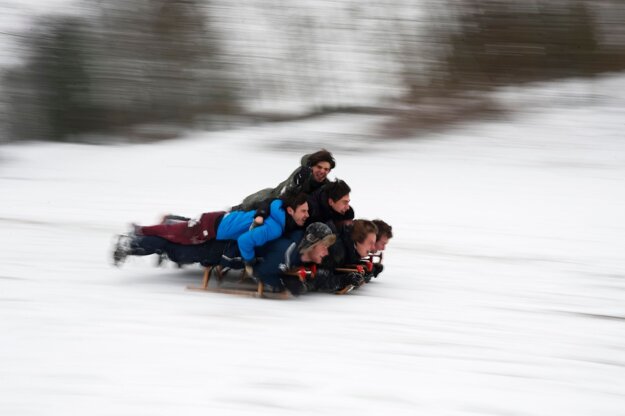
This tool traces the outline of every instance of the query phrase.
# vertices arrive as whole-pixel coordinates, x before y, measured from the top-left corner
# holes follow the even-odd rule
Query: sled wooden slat
[[[347,294],[352,291],[355,287],[356,286],[350,285],[349,285],[344,288],[334,293],[337,295],[343,295]]]
[[[356,268],[335,268],[334,270],[338,272],[347,273],[360,273],[361,271]]]
[[[208,288],[208,286],[210,278],[211,273],[213,269],[213,266],[209,266],[205,268],[203,277],[202,288]]]
[[[286,292],[272,293],[274,292],[265,292],[262,286],[256,290],[239,289],[231,288],[207,288],[196,286],[187,286],[187,290],[206,292],[218,293],[231,294],[250,297],[256,298],[279,299],[289,299],[290,295]]]
[[[236,287],[230,288],[226,287],[222,287],[223,275],[223,269],[219,266],[207,266],[204,270],[203,278],[201,286],[195,286],[191,285],[187,286],[187,290],[210,292],[217,293],[234,294],[238,295],[258,298],[287,299],[289,298],[289,294],[285,292],[278,293],[268,292],[264,292],[264,285],[260,282],[257,283],[255,287],[249,286],[247,288],[243,287]],[[209,287],[211,276],[213,270],[216,272],[218,280],[218,287]],[[241,286],[246,278],[250,278],[244,272],[242,277],[235,285]]]
[[[187,286],[187,290],[200,291],[210,292],[217,293],[221,293],[242,295],[252,297],[261,297],[264,295],[256,290],[237,289],[223,288],[211,288],[195,286]]]

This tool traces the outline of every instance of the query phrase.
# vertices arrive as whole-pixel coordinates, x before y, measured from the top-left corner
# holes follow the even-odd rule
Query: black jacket
[[[355,244],[351,237],[353,227],[350,225],[345,225],[337,227],[330,223],[328,224],[337,237],[336,241],[329,249],[329,255],[323,259],[323,263],[319,266],[316,277],[310,283],[309,290],[327,292],[334,292],[341,289],[351,283],[350,277],[350,273],[338,272],[335,269],[357,264],[361,261],[361,256],[356,252]]]
[[[329,198],[327,192],[324,188],[320,188],[308,196],[307,200],[309,208],[309,217],[306,223],[308,225],[314,222],[321,222],[326,223],[330,221],[336,225],[340,224],[342,222],[352,220],[354,219],[354,211],[352,207],[347,210],[345,214],[340,214],[330,207],[328,200]]]
[[[343,267],[350,265],[358,264],[361,260],[360,255],[356,252],[355,244],[351,237],[353,226],[351,225],[344,225],[337,227],[332,224],[328,224],[336,236],[336,241],[333,245],[329,247],[329,255],[324,260],[322,266],[332,269]]]
[[[266,188],[249,195],[243,200],[241,204],[231,208],[231,210],[242,210],[246,211],[250,210],[257,209],[260,203],[265,200],[278,198],[286,192],[293,193],[298,193],[303,192],[308,194],[311,193],[323,185],[329,182],[327,178],[321,183],[315,181],[312,175],[312,170],[309,161],[310,154],[306,154],[301,159],[300,166],[292,172],[287,179],[279,184],[274,188]]]

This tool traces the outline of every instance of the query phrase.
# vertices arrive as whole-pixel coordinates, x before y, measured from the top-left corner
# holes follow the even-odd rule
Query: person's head
[[[307,195],[303,193],[292,195],[285,195],[281,198],[287,214],[291,216],[296,224],[299,226],[303,226],[308,218],[309,216],[309,211],[307,200]]]
[[[312,172],[312,177],[315,181],[320,183],[325,181],[330,171],[335,168],[336,164],[334,159],[331,153],[324,149],[322,149],[314,153],[309,156],[307,164],[311,168]]]
[[[375,251],[383,251],[391,238],[393,237],[392,228],[391,226],[382,220],[378,219],[374,219],[372,222],[375,224],[378,230],[375,247]]]
[[[330,227],[323,223],[319,222],[316,222],[309,225],[306,229],[305,234],[298,246],[299,251],[303,262],[312,262],[317,264],[321,264],[323,258],[328,255],[328,249],[336,240],[336,235],[332,233]]]
[[[351,188],[342,180],[338,179],[334,181],[329,183],[324,186],[328,199],[328,205],[335,211],[340,214],[345,214],[349,210],[350,206],[350,196]]]
[[[376,237],[378,230],[375,224],[371,221],[367,220],[358,219],[353,221],[351,236],[357,252],[360,257],[365,257],[372,251],[375,249]]]

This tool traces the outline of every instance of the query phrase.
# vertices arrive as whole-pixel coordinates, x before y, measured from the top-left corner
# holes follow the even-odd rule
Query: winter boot
[[[120,267],[125,260],[127,256],[131,253],[131,245],[132,237],[128,235],[119,235],[113,251],[113,263],[116,267]]]

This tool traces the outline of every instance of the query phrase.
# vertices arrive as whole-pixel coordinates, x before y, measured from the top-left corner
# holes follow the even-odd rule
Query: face
[[[294,211],[291,207],[287,207],[287,213],[293,217],[293,219],[298,226],[303,226],[308,218],[309,217],[308,206],[307,201],[301,205],[297,206]]]
[[[376,241],[376,233],[369,233],[366,237],[362,243],[356,242],[355,246],[357,252],[360,257],[366,257],[369,253],[375,249]]]
[[[389,236],[382,234],[379,239],[376,240],[374,251],[381,251],[385,250],[385,248],[389,241]]]
[[[317,264],[321,264],[323,258],[328,255],[328,248],[325,244],[321,243],[317,244],[311,249],[307,252],[310,261],[315,263]]]
[[[323,182],[326,178],[331,169],[330,163],[325,161],[322,161],[313,166],[312,167],[312,173],[313,179],[317,182]]]
[[[328,198],[328,203],[331,208],[338,213],[342,215],[346,213],[350,207],[350,195],[348,194],[335,202],[330,198]]]

